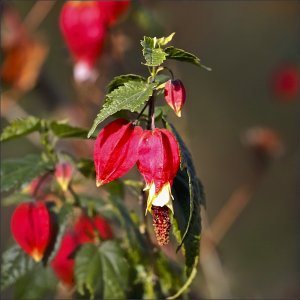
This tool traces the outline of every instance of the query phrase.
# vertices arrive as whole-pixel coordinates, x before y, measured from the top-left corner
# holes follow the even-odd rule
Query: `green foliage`
[[[54,168],[53,162],[46,162],[41,159],[39,155],[29,155],[19,159],[11,159],[3,161],[1,167],[1,191],[7,191],[13,189],[17,189],[21,188],[21,186],[30,182],[36,177]]]
[[[151,67],[156,67],[161,65],[166,59],[166,52],[160,47],[164,46],[169,43],[172,39],[175,33],[173,33],[167,37],[158,38],[154,37],[155,38],[147,37],[145,36],[143,40],[141,41],[143,55],[146,61],[145,65]]]
[[[50,296],[53,300],[55,297],[57,282],[57,280],[52,270],[41,265],[42,264],[38,264],[34,265],[33,269],[28,272],[17,281],[14,290],[14,295],[16,300],[37,300],[44,299]]]
[[[209,71],[211,71],[211,68],[205,66],[200,63],[200,58],[199,58],[195,55],[184,50],[171,46],[166,48],[165,47],[165,52],[167,55],[167,59],[172,59],[184,62],[188,62],[200,67],[202,67]]]
[[[85,294],[85,289],[87,289],[90,295],[94,296],[95,292],[100,288],[102,272],[101,267],[101,261],[100,254],[96,245],[90,243],[82,245],[80,249],[76,255],[75,262],[75,269],[74,267],[76,281],[77,285],[77,289],[80,294],[83,295]]]
[[[144,82],[134,81],[125,82],[125,83],[107,95],[107,100],[103,106],[101,110],[94,121],[93,125],[88,134],[88,138],[92,135],[98,125],[108,117],[112,115],[121,110],[129,110],[133,112],[147,101],[152,94],[155,84],[149,84]]]
[[[50,124],[50,128],[53,134],[58,137],[61,138],[86,138],[88,130],[84,129],[78,127],[74,127],[66,123],[66,121],[59,121],[61,122],[52,121]]]
[[[77,168],[82,174],[83,175],[88,178],[95,178],[95,171],[94,164],[93,160],[89,159],[81,159],[76,163]]]
[[[128,285],[128,277],[129,267],[122,250],[116,241],[105,241],[99,246],[90,243],[82,245],[75,258],[75,274],[77,285],[77,290],[81,295],[85,295],[85,289],[87,289],[93,299],[96,293],[102,299],[126,299],[126,292]]]
[[[12,193],[6,197],[1,199],[1,204],[4,206],[16,205],[22,202],[24,202],[32,199],[33,198],[24,193]]]
[[[4,129],[1,135],[0,140],[2,142],[21,137],[36,131],[40,130],[41,124],[41,120],[35,117],[31,116],[30,117],[23,119],[17,119],[15,120]]]
[[[1,291],[2,291],[14,283],[28,272],[34,267],[34,263],[32,259],[18,246],[14,245],[2,254],[1,269]]]
[[[99,248],[100,255],[102,268],[102,276],[104,284],[104,289],[102,299],[126,299],[126,292],[128,288],[128,281],[129,267],[128,263],[125,258],[123,250],[119,246],[117,241],[104,241]]]
[[[121,75],[116,77],[109,83],[108,88],[108,93],[112,92],[114,90],[120,86],[124,85],[127,82],[132,81],[145,82],[146,80],[145,78],[139,75],[133,74],[127,74],[125,75]]]

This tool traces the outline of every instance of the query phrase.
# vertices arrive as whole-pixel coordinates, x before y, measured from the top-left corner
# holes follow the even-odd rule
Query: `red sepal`
[[[124,13],[128,10],[130,2],[129,0],[124,0],[120,1],[98,1],[98,5],[102,14],[102,17],[105,23],[109,26],[113,26]]]
[[[25,252],[32,256],[34,260],[38,262],[42,259],[45,252],[51,240],[52,231],[52,227],[50,214],[44,202],[36,201],[37,202],[23,203],[19,204],[12,215],[11,224],[11,228],[13,236],[16,241]]]
[[[60,16],[60,28],[66,43],[76,62],[80,61],[85,63],[92,68],[94,66],[95,62],[102,50],[106,35],[107,29],[103,19],[103,16],[97,1],[66,1],[62,9]]]
[[[117,119],[102,129],[97,138],[94,147],[94,161],[96,173],[96,184],[99,186],[112,181],[122,176],[130,170],[136,163],[138,156],[137,148],[143,131],[141,127],[135,126],[124,119]]]
[[[158,193],[166,183],[172,184],[173,180],[177,173],[180,163],[180,158],[178,144],[173,134],[169,130],[156,128],[153,131],[149,130],[144,131],[138,150],[138,158],[137,165],[140,172],[143,176],[148,187],[154,182],[155,186],[155,193]]]

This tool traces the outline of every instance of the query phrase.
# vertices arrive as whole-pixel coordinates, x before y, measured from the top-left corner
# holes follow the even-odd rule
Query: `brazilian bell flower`
[[[124,119],[117,119],[106,126],[101,130],[95,142],[94,149],[94,162],[96,173],[96,184],[98,187],[106,183],[108,183],[122,176],[130,170],[135,164],[138,157],[138,153],[137,149],[143,130],[140,126],[136,126]]]
[[[67,286],[72,287],[75,281],[74,274],[74,264],[75,266],[74,254],[80,245],[78,238],[74,231],[70,231],[66,232],[63,237],[61,241],[59,250],[54,258],[51,262],[51,266],[54,272],[59,279]]]
[[[61,11],[60,18],[60,28],[66,43],[75,61],[74,74],[75,80],[80,81],[95,80],[97,75],[94,66],[98,57],[101,53],[106,37],[107,28],[105,23],[97,1],[66,1]]]
[[[107,240],[113,238],[113,234],[111,228],[109,224],[105,219],[98,215],[92,218],[85,215],[81,215],[76,221],[73,226],[64,235],[61,242],[60,247],[56,255],[51,262],[51,266],[54,271],[56,275],[66,286],[71,287],[74,285],[75,281],[74,275],[75,255],[76,251],[82,244],[89,243],[95,243],[98,237],[102,240]]]
[[[181,117],[181,112],[182,108],[185,103],[186,99],[186,93],[185,88],[183,84],[180,80],[170,80],[166,82],[164,90],[164,95],[165,99],[168,104],[174,111],[177,115],[179,117]]]
[[[28,202],[19,204],[15,210],[12,216],[11,223],[11,229],[13,236],[16,241],[24,251],[28,254],[37,262],[41,261],[51,241],[53,230],[50,213],[44,202],[40,201],[34,202]]]
[[[55,172],[55,177],[57,182],[63,191],[66,192],[68,188],[70,182],[72,178],[73,170],[72,166],[69,162],[65,162],[63,163],[59,163],[56,165]]]
[[[145,190],[148,190],[148,195],[146,211],[152,212],[154,228],[158,242],[161,245],[167,244],[169,235],[170,225],[169,211],[173,212],[173,206],[172,202],[173,198],[171,192],[171,187],[180,165],[180,157],[178,144],[173,134],[169,130],[156,128],[153,131],[149,130],[144,131],[139,145],[137,166],[140,172],[143,176],[146,183]]]
[[[97,2],[99,7],[102,14],[102,18],[103,18],[105,23],[110,27],[114,25],[118,20],[128,9],[130,4],[130,0],[119,0],[113,1],[115,0],[111,0],[109,1],[99,1]]]
[[[74,226],[74,228],[79,237],[79,242],[81,243],[92,242],[99,238],[102,240],[106,240],[114,238],[113,237],[113,235],[112,230],[108,222],[102,217],[98,215],[93,218],[87,217],[89,216],[82,215],[77,221]]]

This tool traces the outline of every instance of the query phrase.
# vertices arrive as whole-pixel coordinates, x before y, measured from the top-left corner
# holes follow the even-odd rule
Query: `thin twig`
[[[54,6],[56,2],[56,0],[53,0],[49,1],[36,1],[35,3],[25,18],[23,22],[23,23],[28,30],[32,32],[36,31],[36,30],[41,24]]]

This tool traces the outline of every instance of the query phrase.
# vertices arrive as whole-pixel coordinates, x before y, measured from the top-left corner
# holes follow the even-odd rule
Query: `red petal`
[[[135,165],[138,156],[137,149],[143,129],[137,125],[136,127],[124,119],[117,119],[101,130],[96,140],[94,148],[94,161],[96,172],[97,185],[101,185],[117,179],[126,173]]]
[[[124,0],[122,1],[98,1],[98,5],[100,8],[104,22],[109,26],[111,26],[115,24],[121,15],[125,13],[128,10],[130,2],[129,0]]]
[[[171,132],[165,129],[156,129],[152,131],[148,130],[144,132],[138,151],[139,155],[137,165],[147,184],[150,185],[153,181],[155,184],[155,190],[157,194],[160,191],[164,184],[168,182],[172,183],[173,179],[178,171],[180,160],[178,145],[175,138]]]
[[[99,7],[96,1],[67,1],[64,5],[61,11],[60,18],[60,27],[67,45],[76,61],[84,61],[91,66],[94,65],[97,58],[100,54],[105,40],[107,29],[103,21],[103,17]]]
[[[111,228],[108,222],[103,218],[99,216],[96,216],[93,220],[97,230],[98,230],[100,237],[100,238],[104,240],[111,239],[113,238],[113,233]]]
[[[72,286],[74,283],[74,265],[75,261],[72,255],[79,245],[80,245],[77,237],[73,232],[69,232],[64,235],[61,244],[56,256],[51,262],[51,266],[53,269],[57,277],[63,282],[68,285]]]
[[[180,113],[183,106],[186,100],[186,92],[184,86],[180,80],[170,80],[168,81],[167,81],[165,86],[164,93],[165,99],[169,106],[174,110],[176,114],[180,116]]]
[[[11,224],[11,229],[14,237],[16,241],[23,249],[27,253],[32,256],[37,261],[41,260],[46,249],[50,242],[51,236],[51,221],[49,212],[45,204],[40,201],[32,203],[23,203],[18,206],[15,210],[12,217]]]

